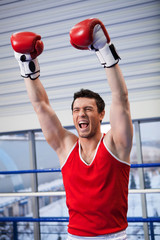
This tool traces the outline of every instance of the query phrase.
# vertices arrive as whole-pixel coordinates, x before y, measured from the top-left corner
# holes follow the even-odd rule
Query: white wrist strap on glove
[[[100,24],[97,24],[94,28],[93,34],[93,38],[94,40],[92,44],[89,48],[90,50],[94,50],[95,51],[98,58],[101,64],[102,65],[107,68],[111,67],[118,63],[118,62],[120,58],[113,44],[109,43],[108,45],[106,37],[102,29]]]
[[[102,48],[98,50],[95,49],[95,52],[102,66],[103,64],[104,68],[109,68],[113,66],[118,63],[120,58],[113,44],[109,44],[105,43],[107,44]]]
[[[15,57],[16,58],[18,62],[20,67],[21,75],[22,77],[27,78],[29,77],[32,81],[33,80],[37,79],[40,75],[40,69],[39,65],[38,60],[37,58],[33,59],[31,58],[30,54],[23,54],[15,52],[14,51]]]

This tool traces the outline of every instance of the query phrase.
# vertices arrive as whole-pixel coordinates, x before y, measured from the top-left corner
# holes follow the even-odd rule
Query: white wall
[[[109,1],[111,0],[63,0],[59,1],[45,0],[25,0],[21,1],[3,0],[0,3],[0,58],[1,62],[0,67],[0,132],[33,129],[41,128],[40,127],[27,96],[23,80],[20,76],[18,64],[14,58],[12,49],[10,43],[10,37],[12,33],[19,31],[32,31],[41,35],[45,46],[43,54],[39,57],[39,61],[41,68],[41,80],[47,92],[52,105],[58,115],[64,126],[68,126],[72,125],[72,115],[70,109],[73,93],[81,88],[88,88],[99,93],[103,97],[106,102],[106,117],[105,121],[109,121],[109,116],[108,112],[111,100],[111,94],[107,82],[104,70],[100,65],[94,53],[87,51],[79,51],[71,46],[69,40],[69,32],[72,26],[86,18],[95,17],[103,21],[110,35],[112,41],[115,45],[122,59],[120,65],[128,87],[131,106],[132,119],[155,118],[160,117],[160,35],[159,31],[160,21],[159,15],[160,9],[160,1],[138,0],[133,1],[119,0]]]

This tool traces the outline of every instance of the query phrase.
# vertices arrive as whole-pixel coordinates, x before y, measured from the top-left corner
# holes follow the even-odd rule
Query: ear
[[[102,121],[105,115],[105,110],[103,110],[100,114],[100,121]]]

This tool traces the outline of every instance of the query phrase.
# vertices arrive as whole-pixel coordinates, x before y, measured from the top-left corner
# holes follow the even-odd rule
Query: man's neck
[[[81,149],[81,153],[83,160],[87,162],[89,164],[92,160],[95,153],[95,151],[100,140],[102,136],[102,133],[100,133],[90,138],[85,138],[79,137],[80,145]]]

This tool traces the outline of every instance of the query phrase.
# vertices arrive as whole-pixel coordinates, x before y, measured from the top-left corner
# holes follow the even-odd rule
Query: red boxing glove
[[[32,80],[34,80],[39,77],[40,73],[40,70],[37,57],[38,56],[42,53],[44,46],[42,41],[41,40],[41,36],[31,32],[17,32],[19,33],[14,33],[11,37],[11,43],[14,50],[15,57],[17,60],[19,64],[21,72],[21,76],[25,78],[31,77],[29,78]]]
[[[120,58],[116,51],[116,50],[113,44],[111,44],[109,35],[103,23],[98,19],[94,18],[90,18],[83,21],[77,24],[71,29],[70,34],[70,41],[72,45],[76,48],[83,50],[93,50],[96,52],[97,56],[101,63],[104,67],[111,67],[118,63],[118,62]]]

